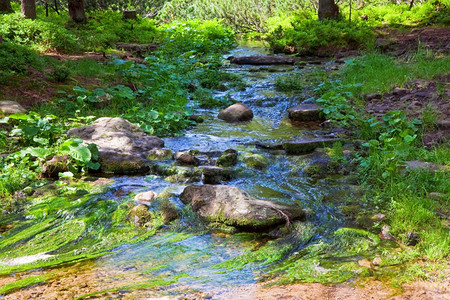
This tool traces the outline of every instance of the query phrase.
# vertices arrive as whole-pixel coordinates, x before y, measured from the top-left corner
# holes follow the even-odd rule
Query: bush
[[[41,68],[43,64],[43,60],[39,57],[38,53],[23,46],[13,44],[9,42],[0,43],[0,84],[6,83],[9,77],[15,74],[22,74],[27,72],[28,67],[32,67],[37,69]]]
[[[325,20],[320,22],[315,19],[305,18],[301,15],[296,15],[288,27],[278,26],[270,32],[271,34],[267,39],[271,47],[277,52],[308,54],[316,54],[320,52],[323,54],[331,54],[338,49],[347,49],[370,48],[373,44],[375,36],[371,28],[362,23],[350,22],[342,20],[338,21],[332,20]]]

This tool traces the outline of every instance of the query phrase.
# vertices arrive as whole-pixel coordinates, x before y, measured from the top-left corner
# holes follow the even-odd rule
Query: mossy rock
[[[252,168],[261,170],[266,168],[269,164],[269,161],[267,157],[261,154],[249,153],[242,153],[244,154],[240,155],[239,159],[244,162],[246,166]]]
[[[155,161],[159,161],[172,160],[173,158],[173,151],[169,149],[153,149],[147,154],[147,158],[150,160]]]
[[[145,205],[137,205],[132,208],[128,214],[128,220],[132,223],[137,227],[142,227],[153,219],[153,217],[151,213]]]
[[[237,151],[232,149],[228,149],[217,159],[216,164],[217,166],[224,167],[229,167],[233,166],[237,164],[237,157],[238,159]]]

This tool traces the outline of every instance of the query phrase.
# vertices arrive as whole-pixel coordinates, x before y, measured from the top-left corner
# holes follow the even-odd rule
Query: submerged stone
[[[227,225],[255,229],[268,227],[284,223],[290,223],[292,220],[304,217],[305,213],[302,209],[292,205],[283,204],[271,201],[258,199],[251,196],[237,187],[213,185],[204,185],[202,186],[190,186],[186,187],[180,196],[180,200],[185,204],[189,204],[198,215],[210,222],[216,222],[223,223]]]
[[[291,154],[296,155],[309,153],[313,152],[316,148],[322,147],[330,145],[339,140],[340,139],[320,138],[314,138],[310,139],[304,139],[296,141],[291,141],[283,143],[283,148],[286,152],[287,154]]]
[[[269,161],[267,157],[261,154],[249,153],[242,153],[244,154],[240,155],[240,160],[244,162],[246,166],[251,168],[258,169],[264,169],[269,165]]]
[[[303,122],[312,121],[324,121],[325,119],[320,107],[316,104],[301,104],[296,106],[289,109],[288,110],[290,120]]]

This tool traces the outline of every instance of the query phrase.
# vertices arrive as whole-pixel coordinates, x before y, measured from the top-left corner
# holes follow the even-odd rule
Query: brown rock
[[[23,107],[17,102],[13,101],[0,101],[0,111],[4,113],[3,114],[7,115],[19,113],[27,113],[27,110]]]
[[[218,118],[230,123],[237,122],[242,122],[249,121],[253,118],[253,114],[252,110],[242,103],[237,103],[230,106],[223,110],[219,113]]]
[[[200,164],[200,160],[194,156],[190,154],[182,152],[176,152],[174,155],[175,161],[176,159],[177,164],[182,165],[198,166]]]

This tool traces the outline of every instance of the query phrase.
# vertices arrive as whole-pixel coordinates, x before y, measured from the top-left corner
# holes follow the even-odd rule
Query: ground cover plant
[[[41,6],[35,20],[24,18],[20,13],[0,14],[0,88],[6,92],[0,95],[0,100],[21,100],[18,93],[14,99],[7,92],[30,88],[29,78],[52,92],[28,105],[29,112],[0,116],[0,261],[30,255],[51,254],[37,263],[1,266],[0,275],[28,272],[32,275],[1,287],[0,295],[65,276],[62,272],[50,268],[89,260],[146,240],[158,231],[181,231],[180,235],[167,239],[172,244],[219,229],[229,235],[237,229],[204,224],[188,207],[181,211],[183,222],[169,224],[168,217],[159,211],[162,207],[173,213],[169,193],[156,201],[157,209],[136,206],[131,195],[120,194],[120,188],[114,196],[102,183],[97,186],[88,174],[99,169],[97,146],[64,135],[71,128],[86,125],[100,117],[122,117],[139,126],[147,133],[162,137],[178,136],[198,119],[191,116],[194,110],[225,107],[235,102],[230,96],[214,97],[213,92],[245,90],[247,85],[241,76],[223,71],[224,52],[235,45],[236,32],[245,37],[263,39],[273,51],[299,55],[331,55],[339,51],[364,50],[353,54],[336,74],[302,71],[306,64],[296,63],[295,71],[276,77],[275,86],[279,91],[312,94],[332,126],[345,128],[353,145],[350,163],[344,155],[344,140],[325,150],[334,165],[353,164],[358,185],[364,189],[363,196],[349,197],[344,204],[321,199],[314,200],[331,203],[342,217],[357,228],[321,228],[309,220],[275,232],[235,235],[228,238],[247,240],[249,247],[232,258],[213,265],[211,269],[240,270],[249,267],[268,271],[260,277],[279,284],[301,282],[341,283],[353,278],[375,278],[398,286],[412,280],[442,280],[448,265],[450,242],[448,227],[450,149],[448,142],[425,143],[426,137],[437,128],[440,112],[431,101],[421,113],[393,108],[378,114],[368,110],[368,94],[379,94],[380,101],[388,98],[395,87],[410,89],[416,79],[434,82],[437,98],[444,99],[450,64],[447,52],[436,52],[419,43],[415,51],[391,55],[381,53],[375,39],[393,29],[410,32],[409,26],[448,25],[449,1],[387,4],[376,1],[371,4],[340,2],[341,14],[337,20],[317,21],[317,3],[300,1],[221,1],[217,2],[173,0],[131,4],[120,1],[111,2],[110,10],[104,10],[100,3],[88,0],[87,7],[99,9],[90,11],[85,24],[77,24],[64,12],[46,17]],[[112,292],[167,286],[188,275],[181,273],[172,278],[156,277],[152,282],[88,293],[80,298]],[[126,19],[114,8],[138,9],[142,14],[134,20]],[[406,166],[408,161],[424,161],[438,165],[435,169],[415,169]],[[151,45],[151,49],[130,53],[119,44]],[[44,165],[55,158],[61,167],[49,172]],[[37,268],[50,271],[41,275],[29,270]],[[166,172],[176,177],[174,165]],[[95,51],[82,59],[76,55]],[[384,216],[374,221],[374,213]],[[147,12],[152,18],[142,17]]]

